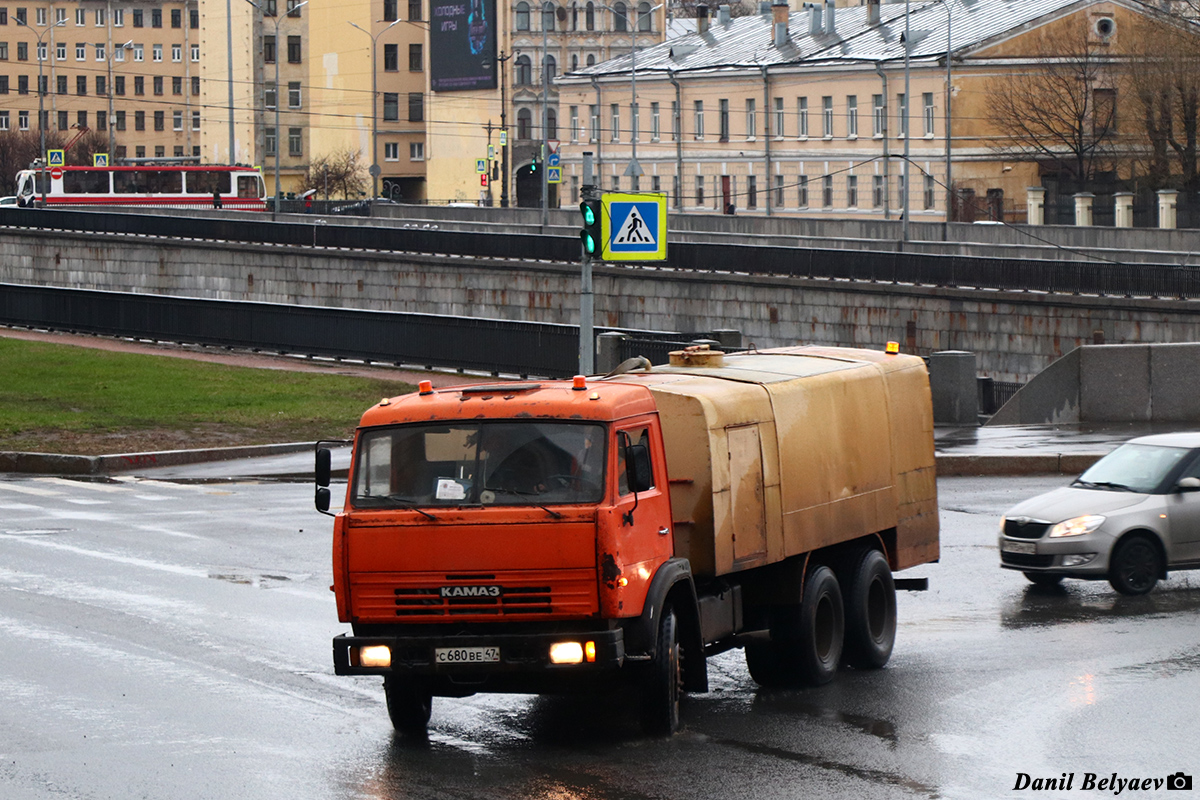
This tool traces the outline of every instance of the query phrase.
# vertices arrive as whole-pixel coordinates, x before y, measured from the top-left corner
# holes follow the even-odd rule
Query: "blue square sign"
[[[663,260],[666,256],[666,195],[606,193],[603,197],[604,211],[602,215],[602,256],[605,260],[624,261]]]

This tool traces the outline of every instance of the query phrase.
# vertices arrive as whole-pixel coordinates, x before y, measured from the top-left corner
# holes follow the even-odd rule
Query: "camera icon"
[[[1184,790],[1191,791],[1193,787],[1193,780],[1191,775],[1187,775],[1180,771],[1172,775],[1167,776],[1166,781],[1166,788],[1169,790]]]

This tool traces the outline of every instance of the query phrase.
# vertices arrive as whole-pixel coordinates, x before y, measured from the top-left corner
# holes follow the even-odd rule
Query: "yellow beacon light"
[[[887,342],[885,352],[890,355],[894,355],[899,353],[899,342],[894,341]]]

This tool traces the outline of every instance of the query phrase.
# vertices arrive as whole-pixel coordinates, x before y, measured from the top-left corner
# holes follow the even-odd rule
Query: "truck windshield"
[[[597,503],[604,496],[605,426],[589,423],[489,421],[446,424],[418,424],[370,430],[361,434],[356,455],[352,503],[357,508],[398,508],[418,506],[501,505],[531,505]]]

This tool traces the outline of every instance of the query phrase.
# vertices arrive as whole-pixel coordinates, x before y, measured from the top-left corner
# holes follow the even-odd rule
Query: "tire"
[[[1060,585],[1064,576],[1051,574],[1027,572],[1023,572],[1025,578],[1037,587],[1046,588],[1051,588]]]
[[[770,617],[771,643],[746,647],[747,665],[754,680],[764,687],[787,686],[818,686],[828,683],[836,674],[843,651],[845,620],[842,596],[836,576],[830,568],[819,565],[807,576],[802,603],[772,607]]]
[[[1133,536],[1120,542],[1111,555],[1109,581],[1111,586],[1121,594],[1133,596],[1148,594],[1154,587],[1163,571],[1162,558],[1155,543],[1143,536]]]
[[[683,693],[681,656],[678,632],[678,620],[671,606],[667,605],[661,611],[655,656],[644,679],[642,690],[642,727],[647,734],[657,736],[669,736],[678,730],[680,721],[680,705]]]
[[[395,730],[403,734],[412,735],[424,735],[431,715],[432,707],[432,696],[428,689],[415,683],[402,681],[393,677],[387,677],[384,682],[388,713]]]
[[[854,569],[844,590],[845,612],[845,635],[843,662],[856,669],[879,669],[887,664],[893,649],[897,625],[896,598],[893,578],[886,558],[880,551],[872,549],[865,552]]]

